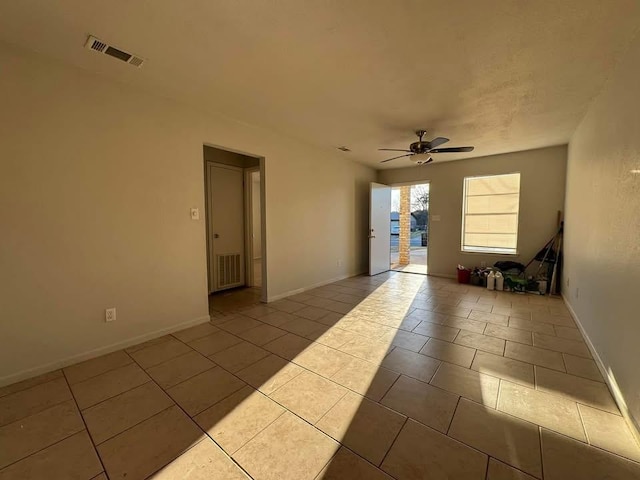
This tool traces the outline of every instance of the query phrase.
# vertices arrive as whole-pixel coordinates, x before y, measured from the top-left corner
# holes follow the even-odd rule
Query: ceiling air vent
[[[121,50],[102,41],[90,35],[85,45],[86,48],[108,55],[137,67],[141,67],[144,61],[144,59],[140,57]]]

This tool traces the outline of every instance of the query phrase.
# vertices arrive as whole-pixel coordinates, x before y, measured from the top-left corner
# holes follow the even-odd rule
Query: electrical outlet
[[[107,322],[111,322],[116,320],[116,309],[114,306],[113,308],[109,308],[105,310],[105,321]]]
[[[198,208],[191,208],[190,211],[190,216],[192,220],[199,220],[200,217]]]

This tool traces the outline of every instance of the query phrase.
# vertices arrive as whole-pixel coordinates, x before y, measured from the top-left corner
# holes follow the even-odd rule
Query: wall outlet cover
[[[105,321],[107,322],[111,322],[116,320],[116,309],[115,307],[113,308],[109,308],[105,310]]]
[[[191,208],[190,211],[190,215],[192,220],[199,220],[200,217],[198,208]]]

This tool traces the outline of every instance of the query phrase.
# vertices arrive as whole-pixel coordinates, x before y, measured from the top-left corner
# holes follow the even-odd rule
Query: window
[[[517,254],[518,217],[519,207],[520,173],[476,177],[465,177],[464,184],[462,231],[462,251],[505,254]]]

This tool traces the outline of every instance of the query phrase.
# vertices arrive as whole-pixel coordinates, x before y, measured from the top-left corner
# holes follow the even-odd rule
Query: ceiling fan
[[[398,149],[378,149],[381,151],[387,151],[406,152],[404,154],[381,161],[380,163],[384,163],[393,160],[404,157],[410,157],[410,160],[419,165],[427,164],[433,161],[431,154],[436,153],[470,152],[474,150],[473,146],[462,147],[436,148],[450,140],[443,137],[438,137],[431,141],[423,141],[423,137],[427,132],[424,130],[418,130],[414,133],[419,137],[419,141],[415,142],[410,145],[408,150]]]

